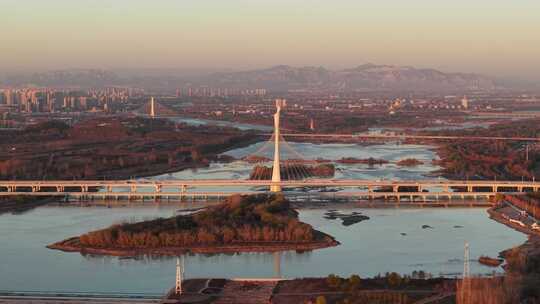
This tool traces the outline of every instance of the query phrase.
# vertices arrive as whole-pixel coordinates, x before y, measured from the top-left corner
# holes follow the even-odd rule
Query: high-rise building
[[[466,96],[465,95],[461,101],[461,104],[464,109],[468,109],[469,105],[469,102]]]
[[[14,100],[13,95],[10,89],[4,90],[5,102],[8,106],[14,105]]]

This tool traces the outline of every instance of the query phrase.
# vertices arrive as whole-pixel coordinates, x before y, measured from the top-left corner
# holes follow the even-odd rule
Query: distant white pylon
[[[155,116],[155,101],[154,97],[151,97],[150,106],[150,115],[153,119]]]
[[[182,265],[180,264],[180,260],[181,259],[177,258],[176,269],[176,275],[175,294],[177,294],[178,295],[182,293],[182,285],[184,270],[184,261],[182,256]]]

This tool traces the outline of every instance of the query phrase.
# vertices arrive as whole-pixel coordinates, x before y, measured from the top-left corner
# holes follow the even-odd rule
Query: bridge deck
[[[146,180],[48,180],[8,181],[0,181],[0,187],[30,187],[34,186],[47,187],[78,187],[82,186],[91,187],[104,187],[108,186],[121,187],[149,187],[160,186],[164,187],[199,186],[266,186],[277,185],[285,187],[299,187],[306,186],[310,187],[333,186],[351,187],[374,186],[378,187],[391,186],[409,187],[413,186],[436,187],[442,187],[446,186],[453,187],[465,187],[469,186],[478,187],[529,187],[540,188],[540,182],[532,181],[498,181],[476,180],[390,180],[328,179],[319,179],[291,180],[278,182],[274,182],[267,180],[251,180],[219,179],[199,180],[195,179],[189,180]]]
[[[153,180],[69,181],[0,181],[0,196],[19,196],[23,195],[38,196],[57,196],[119,198],[142,198],[146,197],[165,198],[225,197],[236,193],[241,194],[265,193],[272,186],[278,186],[288,193],[294,192],[298,195],[314,195],[314,191],[309,192],[295,191],[299,188],[313,188],[318,190],[317,195],[340,197],[346,196],[372,199],[379,198],[408,198],[413,200],[419,197],[424,200],[431,198],[473,198],[494,196],[498,193],[506,193],[517,194],[540,190],[540,182],[530,181],[507,181],[431,180],[354,180],[312,179],[275,182],[264,180]]]

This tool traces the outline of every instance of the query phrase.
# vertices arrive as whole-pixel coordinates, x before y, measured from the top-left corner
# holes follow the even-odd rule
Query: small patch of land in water
[[[494,258],[487,256],[480,256],[478,261],[481,264],[492,267],[497,267],[501,265],[504,261],[502,259]]]
[[[342,221],[342,225],[345,226],[350,226],[357,223],[371,219],[367,216],[363,215],[359,212],[354,211],[348,214],[342,213],[336,210],[328,210],[325,214],[324,218],[327,219],[332,220],[339,219]]]
[[[331,164],[325,163],[313,165],[309,165],[300,163],[287,163],[280,166],[280,171],[282,180],[298,180],[315,177],[326,178],[334,177],[335,172],[335,166]],[[271,180],[272,178],[273,166],[255,165],[251,171],[249,179],[252,180]]]
[[[376,159],[371,157],[369,158],[364,159],[360,159],[352,157],[346,157],[338,160],[335,162],[342,164],[367,164],[371,166],[376,165],[380,165],[389,163],[389,161],[382,159]]]
[[[48,248],[71,252],[121,256],[132,256],[149,254],[156,255],[177,255],[185,252],[204,253],[249,252],[265,252],[291,250],[305,251],[334,246],[339,244],[334,238],[314,229],[309,225],[299,221],[297,212],[291,208],[290,203],[281,195],[262,195],[244,196],[234,195],[223,203],[189,215],[180,215],[169,218],[160,218],[148,221],[115,225],[108,228],[87,233],[77,237],[73,237],[48,246]]]
[[[413,158],[406,158],[408,159],[403,159],[397,162],[396,164],[399,166],[411,167],[421,165],[423,164],[423,162],[417,159]]]

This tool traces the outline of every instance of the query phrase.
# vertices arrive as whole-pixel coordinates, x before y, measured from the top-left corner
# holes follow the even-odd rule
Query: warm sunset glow
[[[23,69],[82,67],[124,68],[128,67],[253,68],[279,64],[302,65],[322,65],[332,68],[358,65],[367,62],[432,67],[450,71],[471,71],[507,76],[519,76],[540,79],[540,2],[535,0],[504,1],[500,0],[447,1],[419,0],[400,1],[384,0],[375,1],[265,0],[216,0],[178,1],[100,0],[94,1],[76,0],[2,0],[0,4],[0,25],[2,29],[2,41],[0,45],[0,67],[6,70]]]

